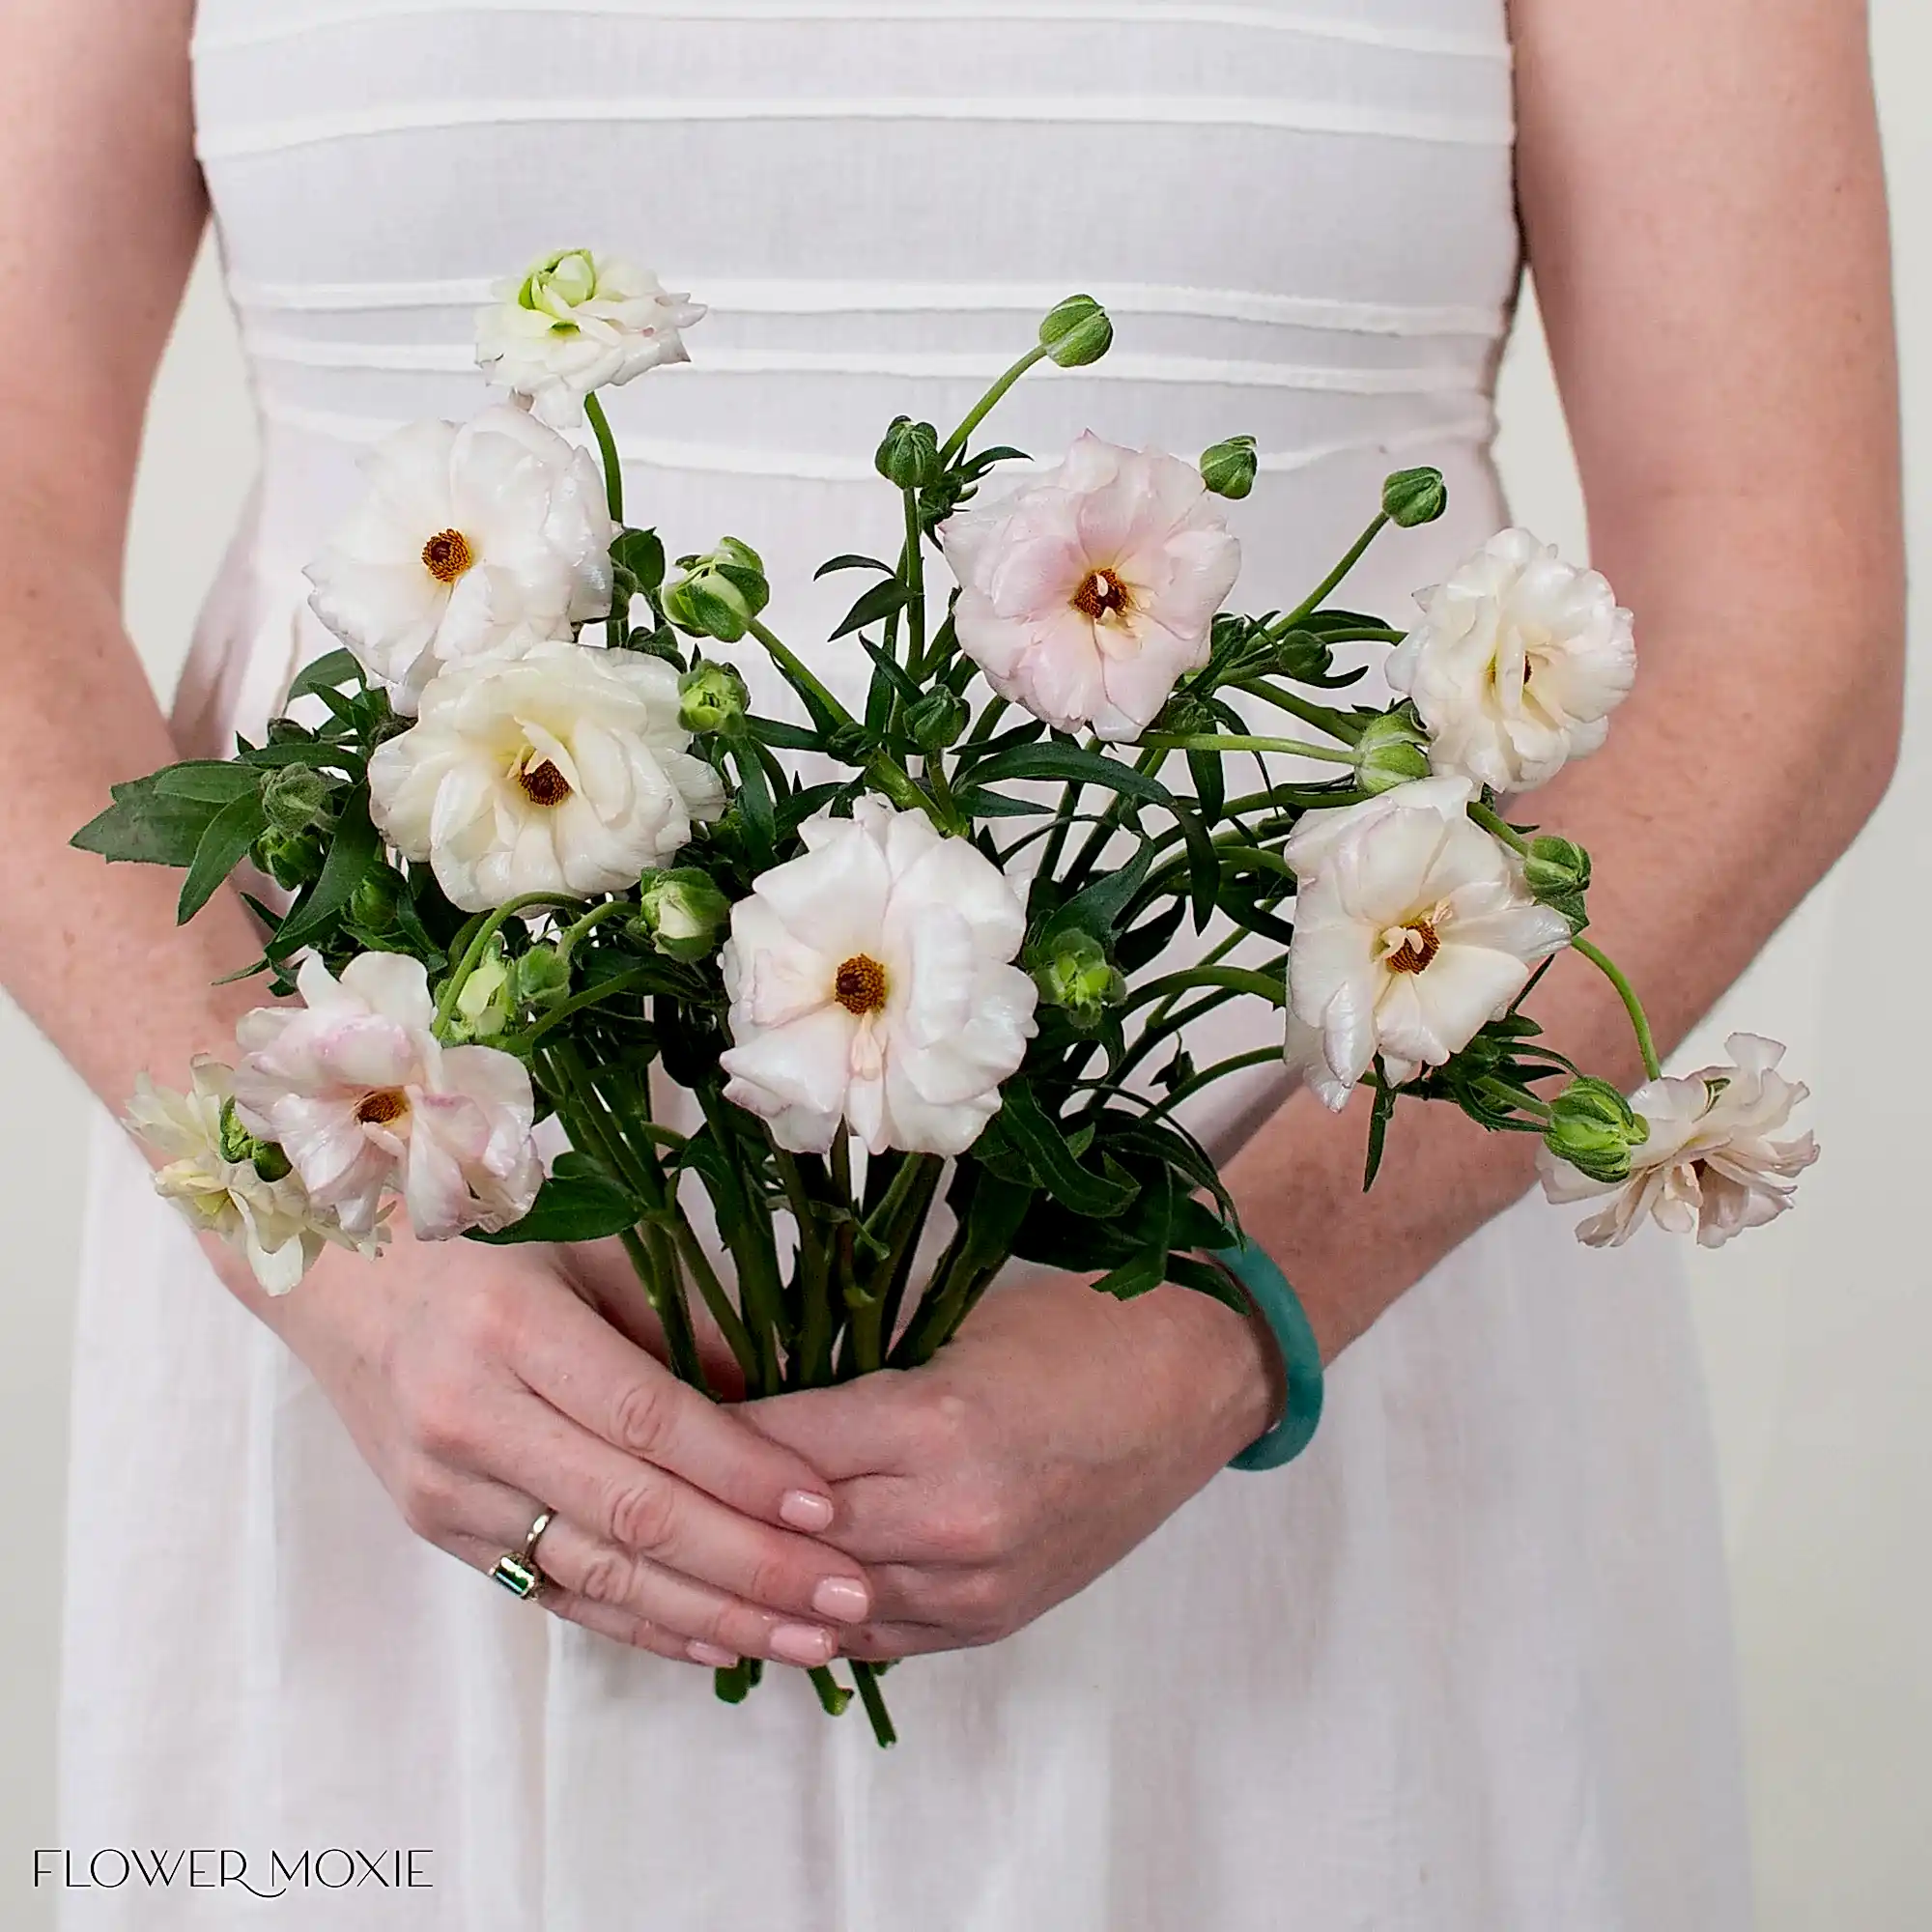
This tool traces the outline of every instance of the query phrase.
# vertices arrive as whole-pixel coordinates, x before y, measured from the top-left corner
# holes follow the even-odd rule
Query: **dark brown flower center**
[[[422,548],[422,561],[432,576],[444,584],[453,582],[471,567],[474,560],[473,553],[464,534],[456,529],[444,529],[431,537]]]
[[[551,808],[560,804],[571,795],[572,788],[568,781],[553,762],[546,760],[520,768],[517,774],[518,782],[529,800],[540,807]]]
[[[1392,972],[1406,974],[1420,974],[1433,960],[1440,949],[1440,938],[1435,926],[1427,919],[1409,923],[1404,943],[1386,956],[1383,963]]]
[[[1092,620],[1098,621],[1124,613],[1130,609],[1131,601],[1128,591],[1111,569],[1096,569],[1089,573],[1071,600],[1073,607]]]
[[[395,1090],[380,1090],[369,1093],[355,1109],[355,1120],[364,1124],[385,1124],[402,1117],[408,1110],[408,1101],[403,1094]]]
[[[887,1001],[888,982],[885,968],[869,956],[862,953],[848,958],[839,965],[835,976],[834,994],[838,1003],[857,1017],[883,1009]]]

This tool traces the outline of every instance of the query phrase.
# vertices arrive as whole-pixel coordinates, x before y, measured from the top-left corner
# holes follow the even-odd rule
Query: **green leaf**
[[[1054,808],[1045,801],[1017,798],[982,787],[976,786],[955,792],[955,802],[971,818],[988,819],[1045,814]]]
[[[820,749],[822,734],[815,730],[780,721],[752,716],[744,720],[745,727],[760,742],[778,749],[803,751],[815,751]]]
[[[973,784],[988,784],[1016,780],[1078,781],[1096,784],[1132,798],[1171,808],[1174,799],[1165,784],[1130,765],[1073,745],[1043,743],[1012,749],[974,764],[967,775]]]
[[[1043,927],[1042,935],[1070,927],[1082,930],[1104,942],[1110,939],[1121,917],[1139,891],[1148,874],[1152,855],[1151,843],[1144,839],[1126,864],[1078,892],[1052,915]]]
[[[1036,1178],[1057,1200],[1075,1212],[1094,1218],[1119,1215],[1134,1201],[1139,1186],[1115,1163],[1108,1175],[1096,1175],[1082,1166],[1058,1124],[1044,1113],[1025,1077],[1015,1075],[1002,1089],[1003,1105],[997,1119],[1005,1134],[1025,1154]]]
[[[269,949],[271,957],[283,959],[340,914],[380,856],[380,838],[370,818],[367,786],[358,786],[346,797],[320,876],[283,922]]]
[[[359,684],[367,684],[360,662],[348,649],[337,649],[313,662],[300,671],[290,686],[286,701],[292,705],[298,697],[313,695],[321,696],[352,680]]]
[[[1377,1055],[1371,1076],[1374,1092],[1374,1101],[1369,1126],[1363,1188],[1365,1193],[1371,1189],[1377,1177],[1384,1151],[1387,1127],[1396,1104],[1397,1091],[1387,1081],[1383,1071],[1381,1057]]]
[[[1177,801],[1172,809],[1182,833],[1188,862],[1194,928],[1197,932],[1205,930],[1214,911],[1220,885],[1220,861],[1218,852],[1203,819],[1190,809]]]
[[[244,763],[211,760],[196,760],[171,766],[155,775],[156,790],[163,797],[187,799],[223,806],[237,798],[258,792],[262,782],[259,770]]]
[[[922,694],[920,689],[895,658],[873,641],[862,638],[860,641],[880,674],[907,707],[917,703]]]
[[[639,589],[648,597],[654,597],[663,584],[666,572],[666,554],[662,541],[653,529],[625,529],[613,543],[611,552],[613,563],[629,572],[637,581]]]
[[[910,599],[906,586],[895,575],[870,587],[856,600],[829,640],[834,640],[873,623],[883,621],[886,616],[904,608]]]
[[[871,569],[889,577],[895,576],[895,567],[875,557],[853,554],[841,554],[821,564],[813,573],[814,582],[836,572],[857,569]]]
[[[523,1220],[493,1235],[474,1231],[467,1237],[489,1244],[506,1245],[529,1242],[582,1242],[612,1236],[634,1226],[641,1215],[640,1205],[598,1164],[579,1152],[561,1154],[551,1177],[542,1185],[529,1213]]]
[[[145,863],[185,867],[190,864],[218,807],[212,802],[166,796],[157,789],[158,775],[114,785],[111,789],[113,804],[71,837],[71,846],[97,854],[111,863]]]
[[[178,903],[177,923],[185,924],[192,919],[246,855],[267,825],[267,816],[258,793],[250,791],[221,808],[208,824],[192,859]]]
[[[1221,755],[1211,751],[1195,750],[1186,754],[1191,780],[1203,813],[1208,820],[1218,820],[1222,813],[1226,795],[1225,769]]]

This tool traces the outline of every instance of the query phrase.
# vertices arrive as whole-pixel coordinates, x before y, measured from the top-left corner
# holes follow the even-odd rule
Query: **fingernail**
[[[853,1623],[862,1621],[870,1613],[869,1592],[858,1580],[844,1577],[827,1577],[816,1586],[811,1599],[811,1606],[819,1614],[838,1622]]]
[[[828,1662],[836,1652],[836,1644],[830,1632],[810,1626],[787,1624],[777,1627],[772,1634],[771,1648],[778,1657],[786,1662],[805,1666],[816,1666]]]
[[[715,1668],[728,1668],[740,1661],[733,1652],[700,1640],[693,1640],[688,1643],[687,1654],[696,1663]]]
[[[834,1519],[835,1511],[831,1498],[822,1494],[797,1490],[786,1492],[781,1500],[780,1513],[781,1520],[790,1526],[807,1531],[819,1531],[829,1527]]]

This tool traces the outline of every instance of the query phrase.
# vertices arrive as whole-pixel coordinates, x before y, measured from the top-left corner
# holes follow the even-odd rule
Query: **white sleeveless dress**
[[[1748,1920],[1725,1604],[1709,1451],[1680,1282],[1661,1245],[1589,1256],[1540,1203],[1507,1213],[1441,1264],[1341,1361],[1313,1451],[1278,1475],[1226,1474],[1108,1577],[1008,1643],[907,1665],[890,1686],[906,1743],[888,1756],[781,1671],[740,1711],[715,1704],[706,1673],[629,1653],[543,1616],[408,1534],[303,1369],[222,1294],[131,1154],[102,1126],[79,1318],[64,1744],[64,1843],[281,1851],[421,1849],[430,1889],[326,1889],[342,1865],[270,1905],[233,1887],[71,1892],[69,1922],[154,1931],[242,1924],[484,1932],[1733,1932]],[[1059,295],[1091,288],[1115,313],[1118,349],[1097,368],[1025,383],[996,421],[1001,439],[1050,455],[1083,427],[1188,453],[1237,430],[1259,438],[1262,479],[1238,507],[1246,606],[1291,604],[1353,536],[1388,468],[1435,461],[1452,485],[1446,521],[1378,547],[1351,596],[1391,611],[1504,519],[1489,457],[1492,378],[1519,275],[1503,0],[203,0],[194,57],[200,143],[263,421],[260,487],[207,611],[180,715],[196,747],[261,724],[294,665],[321,650],[298,572],[356,491],[355,457],[389,424],[477,408],[469,316],[493,277],[578,240],[638,256],[712,306],[681,368],[615,393],[633,513],[685,550],[740,532],[767,554],[781,631],[823,638],[843,587],[808,582],[823,555],[895,541],[871,444],[895,412],[953,420]]]

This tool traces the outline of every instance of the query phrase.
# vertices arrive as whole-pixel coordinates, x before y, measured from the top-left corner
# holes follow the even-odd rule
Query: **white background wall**
[[[1920,677],[1904,770],[1880,816],[1680,1059],[1691,1065],[1735,1023],[1781,1037],[1817,1094],[1811,1118],[1827,1147],[1797,1212],[1767,1233],[1699,1261],[1696,1293],[1721,1463],[1742,1667],[1763,1932],[1917,1932],[1932,1923],[1932,1639],[1926,1613],[1932,1560],[1932,1262],[1918,1234],[1923,1133],[1917,1027],[1932,954],[1896,932],[1901,894],[1920,935],[1932,873],[1923,828],[1932,818],[1932,724]],[[22,1931],[53,1922],[28,1891],[31,1846],[53,1844],[52,1750],[68,1339],[75,1264],[82,1094],[54,1056],[0,995],[0,1488],[6,1542],[0,1614],[0,1922]],[[129,624],[156,683],[168,685],[251,471],[255,440],[239,353],[212,260],[203,255],[154,397],[126,577]],[[1932,71],[1932,25],[1920,0],[1873,0],[1874,49],[1892,185],[1915,559],[1932,555],[1932,128],[1921,107]],[[1586,553],[1581,503],[1531,305],[1503,374],[1501,460],[1519,519],[1578,557]],[[1914,593],[1914,634],[1932,638],[1930,571]]]

